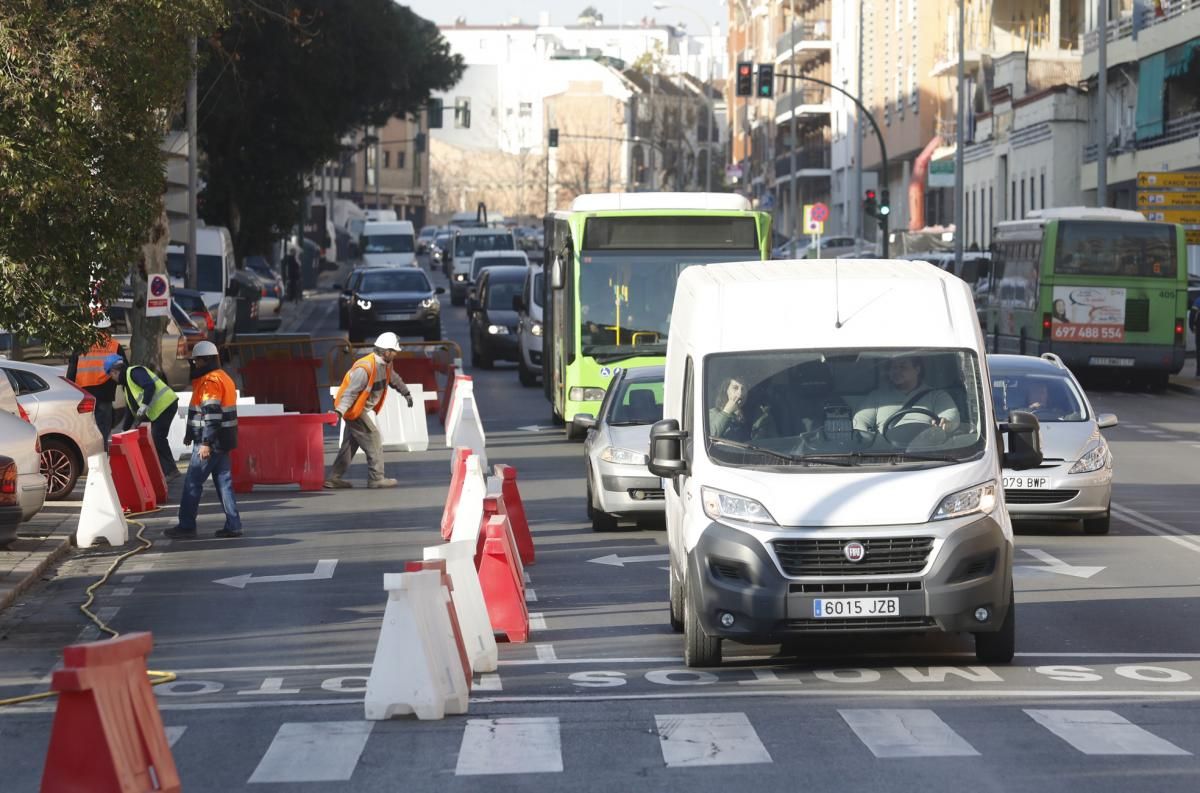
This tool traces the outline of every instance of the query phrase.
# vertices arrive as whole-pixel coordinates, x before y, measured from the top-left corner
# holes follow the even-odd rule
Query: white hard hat
[[[215,344],[210,341],[205,340],[196,344],[191,353],[191,358],[210,357],[215,357],[219,356],[219,351]]]
[[[98,329],[110,329],[112,325],[111,320],[107,315],[100,315],[93,322],[94,327]]]
[[[375,349],[383,350],[400,351],[400,343],[396,334],[392,332],[384,332],[378,336],[374,343]]]

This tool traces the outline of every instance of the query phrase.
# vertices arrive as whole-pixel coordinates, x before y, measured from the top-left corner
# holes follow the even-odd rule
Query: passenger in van
[[[944,390],[929,387],[924,384],[925,364],[918,356],[900,355],[890,360],[887,371],[889,383],[878,387],[867,395],[863,407],[856,412],[853,419],[854,430],[881,434],[891,419],[899,413],[906,413],[897,419],[895,426],[914,425],[918,435],[927,426],[947,432],[953,432],[960,424],[959,411],[952,397]],[[911,440],[916,434],[906,432],[904,438]]]
[[[759,403],[752,411],[746,408],[749,391],[744,380],[733,376],[722,380],[716,396],[717,404],[709,410],[709,432],[711,437],[745,442],[758,437],[775,435],[776,431],[769,406]]]

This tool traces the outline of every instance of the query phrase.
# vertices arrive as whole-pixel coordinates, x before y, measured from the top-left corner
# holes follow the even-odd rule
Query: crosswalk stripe
[[[925,709],[839,709],[840,715],[866,746],[879,758],[935,757],[956,756],[976,756],[980,754],[931,710]]]
[[[1025,713],[1038,723],[1058,736],[1082,753],[1090,755],[1190,755],[1187,751],[1130,722],[1115,712],[1108,710],[1044,709],[1026,709]]]
[[[183,726],[168,726],[164,727],[164,731],[169,747],[173,747],[179,740],[187,729],[187,725]]]
[[[463,734],[455,771],[457,776],[560,772],[563,770],[559,721],[557,717],[523,717],[519,718],[469,719]]]
[[[343,781],[350,780],[374,725],[372,721],[350,721],[346,722],[290,722],[282,724],[271,744],[248,781],[254,783]]]
[[[704,714],[672,714],[655,716],[661,752],[667,767],[673,767],[770,763],[772,759],[744,713],[708,713]]]

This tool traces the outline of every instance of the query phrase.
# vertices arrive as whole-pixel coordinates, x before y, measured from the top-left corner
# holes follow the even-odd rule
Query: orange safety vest
[[[94,344],[89,351],[78,358],[75,381],[76,385],[85,388],[99,386],[109,381],[111,377],[103,370],[106,357],[119,353],[119,343],[109,335],[107,342]]]
[[[368,384],[358,396],[349,409],[345,412],[344,417],[347,421],[353,421],[360,417],[367,400],[374,389],[378,373],[375,353],[369,353],[354,364],[344,377],[334,399],[335,406],[340,402],[344,393],[349,386],[351,375],[355,368],[362,368],[368,374]],[[387,394],[386,381],[383,391],[373,410],[378,414],[381,410]]]
[[[184,442],[204,443],[213,441],[215,436],[216,446],[219,450],[228,452],[236,448],[238,424],[236,404],[237,391],[235,383],[227,373],[219,368],[192,381],[193,391],[188,414],[188,425]],[[211,432],[211,428],[216,428],[216,433]]]

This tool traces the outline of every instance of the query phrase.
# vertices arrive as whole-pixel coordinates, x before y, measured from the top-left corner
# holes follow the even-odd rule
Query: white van
[[[994,416],[983,340],[968,285],[927,263],[890,260],[808,260],[692,266],[680,275],[671,315],[664,392],[664,419],[651,430],[649,470],[665,479],[672,625],[685,633],[685,662],[690,666],[719,665],[723,638],[751,644],[838,633],[973,632],[977,656],[984,662],[1007,663],[1014,653],[1012,531],[1000,479],[1002,467],[1025,469],[1041,464],[1037,419],[1030,413]],[[1009,452],[999,445],[1007,433]]]
[[[196,229],[197,271],[197,289],[202,292],[205,305],[212,309],[219,305],[226,288],[236,269],[232,238],[228,228],[217,226],[203,226]],[[185,245],[167,245],[167,268],[172,287],[181,288],[185,285],[187,268]]]
[[[359,247],[364,264],[368,266],[378,265],[395,266],[416,266],[416,251],[415,230],[411,221],[369,221],[364,224]]]

